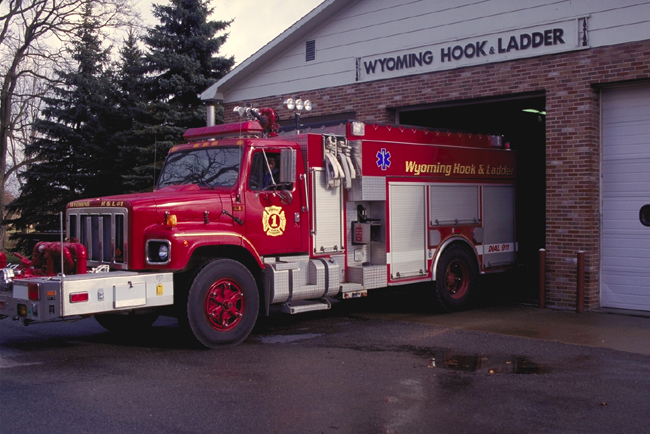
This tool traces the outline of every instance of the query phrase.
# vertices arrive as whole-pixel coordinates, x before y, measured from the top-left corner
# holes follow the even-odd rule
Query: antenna
[[[155,191],[156,183],[156,172],[157,152],[157,138],[155,138],[154,141],[154,154],[153,173],[153,188]]]
[[[60,212],[60,249],[61,271],[61,275],[62,281],[65,276],[64,269],[64,257],[63,250],[64,248],[63,244],[64,240],[63,229],[63,212]]]

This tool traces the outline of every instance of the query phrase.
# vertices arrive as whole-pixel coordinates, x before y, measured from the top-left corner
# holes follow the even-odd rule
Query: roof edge
[[[208,102],[223,102],[224,98],[224,90],[228,89],[247,77],[252,74],[255,69],[270,60],[279,52],[286,49],[310,31],[312,30],[345,6],[351,3],[349,0],[325,0],[319,5],[279,35],[256,52],[211,86],[200,94],[201,100]]]

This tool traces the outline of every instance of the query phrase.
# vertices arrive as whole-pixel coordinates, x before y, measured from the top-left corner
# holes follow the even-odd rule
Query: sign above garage
[[[471,38],[418,47],[408,50],[358,58],[356,60],[356,81],[368,81],[477,65],[565,52],[589,48],[587,29],[587,18],[578,18],[534,27],[519,29]]]

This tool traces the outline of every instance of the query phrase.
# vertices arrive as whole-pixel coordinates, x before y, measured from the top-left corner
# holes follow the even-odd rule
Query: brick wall
[[[575,308],[576,270],[576,254],[579,249],[586,252],[585,309],[599,307],[599,194],[600,162],[599,85],[629,81],[650,79],[650,41],[638,42],[569,53],[357,84],[300,93],[301,98],[317,102],[310,116],[355,111],[359,120],[381,123],[394,123],[394,115],[387,107],[391,108],[544,90],[546,98],[546,233],[547,267],[546,271],[547,305],[558,308]],[[294,95],[279,95],[246,102],[256,107],[271,107],[283,114],[282,100]],[[226,121],[234,121],[233,107],[245,102],[225,104]]]

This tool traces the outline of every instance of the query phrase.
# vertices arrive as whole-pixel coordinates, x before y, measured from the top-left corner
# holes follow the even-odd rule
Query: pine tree
[[[121,130],[116,132],[112,140],[119,150],[119,171],[125,193],[130,192],[139,192],[152,189],[154,184],[153,162],[149,143],[155,140],[155,136],[151,132],[147,125],[153,124],[153,120],[149,114],[146,94],[143,92],[145,85],[144,54],[138,46],[138,38],[132,28],[128,33],[120,52],[120,59],[116,68],[115,81],[116,92],[115,99]]]
[[[98,25],[92,16],[92,8],[88,3],[84,24],[79,32],[77,42],[72,45],[72,59],[78,64],[75,71],[55,71],[62,84],[52,89],[52,96],[43,99],[47,107],[42,112],[43,118],[34,125],[40,137],[25,148],[28,154],[37,158],[39,162],[33,164],[24,172],[25,185],[19,197],[11,204],[10,209],[21,214],[13,223],[19,230],[31,225],[38,231],[59,229],[58,211],[64,211],[67,203],[78,198],[113,194],[121,190],[121,183],[115,172],[117,148],[108,140],[119,126],[116,122],[115,108],[111,103],[111,72],[108,68],[109,50],[101,47]]]
[[[147,88],[150,104],[149,108],[153,123],[149,131],[155,136],[155,141],[150,144],[157,154],[159,163],[173,144],[182,140],[182,135],[187,128],[205,126],[205,107],[198,95],[222,77],[233,67],[234,57],[218,56],[219,50],[227,38],[227,34],[215,36],[229,27],[231,21],[207,21],[213,11],[208,8],[208,2],[203,0],[171,0],[171,6],[154,5],[153,15],[162,23],[150,29],[144,40],[148,48],[145,58],[145,68],[150,77]]]

